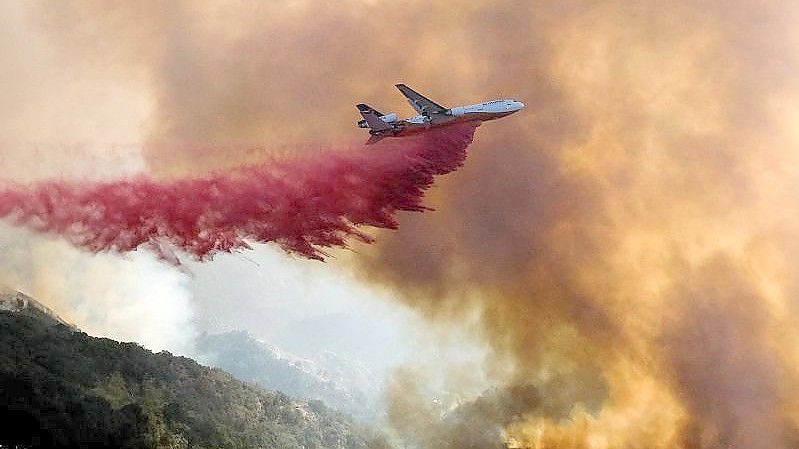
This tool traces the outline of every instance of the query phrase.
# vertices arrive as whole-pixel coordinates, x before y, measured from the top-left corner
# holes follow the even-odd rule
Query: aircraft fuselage
[[[508,99],[506,100],[498,100],[470,105],[454,107],[443,113],[434,114],[429,117],[420,114],[403,120],[390,121],[396,114],[391,114],[381,117],[387,123],[391,125],[392,129],[381,131],[370,131],[371,135],[382,135],[386,137],[401,137],[416,134],[434,128],[453,125],[458,123],[481,122],[498,119],[517,112],[523,108],[524,104],[518,101]],[[362,128],[369,128],[363,119],[357,125]]]
[[[503,99],[469,105],[450,108],[446,108],[432,101],[402,84],[396,85],[409,101],[411,105],[420,114],[400,121],[395,113],[382,114],[365,104],[357,105],[359,112],[365,118],[357,123],[357,127],[369,129],[370,138],[367,144],[372,144],[386,137],[400,137],[417,134],[433,128],[449,126],[460,123],[472,123],[476,126],[483,122],[498,119],[514,113],[520,110],[525,106],[522,102],[511,99]]]

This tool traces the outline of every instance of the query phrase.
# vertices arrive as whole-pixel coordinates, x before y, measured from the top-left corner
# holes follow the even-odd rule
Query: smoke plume
[[[249,248],[247,241],[277,243],[286,250],[313,259],[323,260],[323,248],[346,246],[347,236],[369,243],[372,239],[357,228],[364,225],[393,229],[398,226],[394,216],[397,211],[423,211],[422,195],[432,184],[434,176],[448,173],[461,166],[474,133],[473,125],[464,124],[434,130],[417,137],[400,141],[386,141],[372,149],[343,152],[327,152],[298,160],[277,162],[201,178],[159,183],[148,179],[99,183],[49,182],[28,187],[13,187],[0,190],[0,217],[11,217],[17,225],[25,225],[37,231],[61,235],[74,244],[96,252],[129,252],[147,244],[166,257],[162,244],[169,243],[201,259],[243,248]]]
[[[465,316],[479,315],[479,335],[492,350],[482,368],[499,387],[474,406],[447,413],[440,426],[425,424],[437,418],[413,376],[397,378],[390,416],[398,433],[414,446],[443,447],[450,443],[483,445],[502,444],[530,448],[786,448],[799,446],[799,301],[799,129],[799,34],[799,7],[793,2],[675,0],[530,2],[525,0],[445,2],[411,0],[389,10],[384,2],[344,0],[331,9],[311,0],[267,2],[47,2],[32,12],[65,64],[142,85],[153,101],[144,157],[150,175],[167,178],[239,166],[251,156],[240,152],[171,152],[172,143],[232,143],[256,147],[261,140],[299,142],[351,132],[355,101],[368,101],[380,109],[404,105],[387,87],[401,80],[447,106],[509,95],[529,105],[515,117],[487,125],[463,169],[443,182],[428,200],[437,213],[401,215],[398,231],[377,236],[379,244],[361,248],[352,265],[366,281],[394,287],[403,302],[434,322],[458,327]]]
[[[503,70],[490,71],[491,83],[506,83],[520,89],[519,97],[532,107],[523,128],[485,134],[465,169],[444,185],[434,204],[440,213],[425,218],[403,217],[399,232],[385,237],[358,265],[365,278],[397,287],[406,302],[432,319],[457,324],[468,312],[481,314],[481,334],[492,348],[493,360],[486,366],[507,389],[530,388],[537,392],[526,404],[500,399],[489,409],[465,407],[447,414],[439,426],[420,432],[409,431],[397,418],[399,431],[418,446],[445,447],[470,433],[455,430],[442,440],[440,429],[481,428],[503,444],[528,448],[787,448],[799,445],[796,392],[799,387],[797,289],[799,227],[797,147],[799,40],[791,23],[799,12],[796,5],[749,2],[602,2],[570,2],[526,7],[519,3],[492,7],[476,54]],[[557,408],[542,407],[542,398],[563,397]],[[604,389],[585,380],[601,378]]]
[[[141,79],[133,80],[133,67],[129,64],[123,73],[113,73],[77,64],[80,59],[65,58],[45,32],[32,22],[42,17],[24,2],[3,2],[0,6],[0,61],[4,68],[0,74],[0,178],[2,184],[17,183],[21,185],[52,180],[105,181],[132,176],[147,167],[142,154],[143,126],[151,109],[148,92]],[[69,322],[90,334],[139,343],[153,350],[166,349],[184,354],[189,353],[194,331],[194,308],[186,274],[166,266],[151,254],[140,252],[123,256],[108,254],[95,255],[76,248],[62,240],[3,223],[0,227],[0,284],[30,295],[47,305]]]

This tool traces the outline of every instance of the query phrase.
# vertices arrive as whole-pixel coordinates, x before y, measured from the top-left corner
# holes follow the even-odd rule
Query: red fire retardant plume
[[[417,137],[384,140],[380,144],[351,151],[332,151],[312,156],[245,168],[201,178],[162,182],[141,178],[102,183],[48,182],[28,187],[17,186],[0,188],[0,216],[39,232],[57,234],[74,244],[94,252],[109,251],[126,252],[145,246],[153,248],[166,257],[168,244],[188,252],[201,261],[217,253],[249,248],[247,242],[275,242],[286,250],[308,258],[322,260],[327,247],[344,247],[349,236],[368,243],[373,239],[359,229],[363,225],[393,229],[397,228],[396,211],[422,211],[426,209],[421,203],[424,191],[432,185],[434,176],[449,173],[461,166],[474,133],[470,124],[432,130]]]

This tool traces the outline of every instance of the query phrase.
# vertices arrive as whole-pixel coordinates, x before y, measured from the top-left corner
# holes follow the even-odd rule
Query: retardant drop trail
[[[219,252],[229,252],[249,247],[247,241],[276,243],[286,250],[308,258],[322,260],[326,247],[346,247],[348,237],[371,243],[372,238],[358,228],[364,225],[392,229],[397,228],[396,211],[423,211],[422,199],[425,190],[433,184],[434,176],[449,173],[461,166],[466,156],[466,149],[473,139],[474,127],[468,124],[432,130],[417,137],[384,141],[379,147],[347,151],[331,151],[313,156],[244,168],[227,173],[168,182],[157,182],[145,177],[104,183],[49,182],[28,186],[13,186],[0,189],[0,217],[40,232],[60,235],[75,245],[96,252],[108,251],[125,252],[147,245],[158,250],[166,242],[204,260]]]

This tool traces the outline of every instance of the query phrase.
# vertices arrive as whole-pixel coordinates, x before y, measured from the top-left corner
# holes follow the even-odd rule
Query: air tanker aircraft
[[[432,101],[418,93],[404,84],[396,84],[396,86],[406,98],[419,115],[400,121],[395,113],[383,114],[363,103],[356,106],[364,119],[357,123],[358,128],[369,128],[370,137],[366,143],[368,145],[373,144],[387,137],[402,137],[420,133],[432,128],[447,126],[459,123],[473,122],[477,126],[484,121],[497,119],[511,114],[520,110],[525,106],[522,102],[510,99],[504,99],[451,108],[446,108]]]

